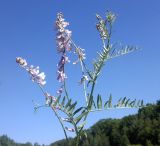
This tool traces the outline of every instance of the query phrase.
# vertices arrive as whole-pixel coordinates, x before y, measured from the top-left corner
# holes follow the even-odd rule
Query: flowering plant
[[[117,103],[113,105],[112,100],[111,94],[107,100],[107,101],[103,102],[100,93],[95,98],[93,95],[96,84],[97,79],[99,76],[101,71],[105,64],[105,62],[115,57],[130,53],[138,49],[137,47],[127,46],[119,48],[111,43],[112,29],[113,24],[116,19],[116,15],[108,11],[104,20],[100,15],[97,14],[96,17],[98,21],[96,27],[100,35],[100,39],[102,40],[102,51],[99,52],[98,55],[93,64],[93,69],[91,70],[88,68],[85,62],[86,57],[85,50],[81,48],[75,44],[72,38],[72,32],[66,28],[70,24],[65,21],[62,13],[57,13],[57,18],[55,22],[56,34],[56,39],[57,51],[60,56],[60,60],[57,66],[57,80],[62,84],[57,91],[58,96],[54,96],[45,91],[43,87],[46,83],[45,76],[44,72],[39,72],[39,67],[35,67],[32,65],[28,65],[27,61],[21,57],[17,57],[16,60],[17,63],[28,72],[33,82],[37,83],[44,95],[46,100],[45,106],[51,108],[55,114],[59,121],[61,125],[65,135],[68,142],[67,131],[71,132],[75,132],[76,136],[76,146],[78,146],[80,141],[81,137],[86,134],[84,130],[84,126],[85,126],[88,114],[92,112],[115,108],[126,108],[139,107],[143,106],[143,101],[139,100],[139,101],[127,99],[126,97],[119,99]],[[80,63],[82,76],[81,75],[80,84],[83,84],[84,97],[86,104],[79,107],[77,107],[77,101],[74,101],[70,98],[66,88],[66,82],[67,76],[65,72],[65,65],[70,61],[67,55],[68,52],[73,52],[77,56],[77,60],[72,63],[75,65]],[[43,106],[35,106],[35,110],[36,110]]]

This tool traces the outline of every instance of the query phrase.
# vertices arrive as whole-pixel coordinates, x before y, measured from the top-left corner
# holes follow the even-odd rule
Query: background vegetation
[[[141,109],[139,109],[138,113],[135,115],[130,115],[125,117],[121,119],[105,119],[101,120],[91,127],[90,129],[86,130],[87,135],[87,139],[84,135],[81,140],[81,146],[160,146],[160,101],[158,101],[157,104],[148,104],[148,106]],[[0,146],[32,146],[32,144],[28,142],[24,144],[17,143],[12,140],[5,135],[4,135],[0,137]],[[66,140],[61,140],[51,144],[50,146],[66,146]],[[70,138],[70,146],[74,146],[74,139]],[[40,144],[36,143],[35,142],[34,146],[38,146]]]

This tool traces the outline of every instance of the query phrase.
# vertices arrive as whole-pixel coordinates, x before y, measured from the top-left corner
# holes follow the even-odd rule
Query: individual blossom
[[[83,75],[80,81],[78,82],[81,84],[85,83],[84,82],[89,80],[88,76],[87,75]]]
[[[57,98],[53,96],[46,92],[45,94],[46,100],[46,105],[50,106],[52,109],[57,110],[61,110],[61,107],[57,104],[56,106],[54,105],[57,100]]]
[[[75,129],[71,128],[65,127],[66,130],[70,132],[75,132]]]
[[[16,60],[16,62],[30,74],[31,78],[32,81],[39,84],[39,85],[43,85],[42,86],[46,84],[46,82],[45,77],[46,77],[44,72],[40,72],[39,69],[38,65],[37,67],[35,67],[32,65],[30,66],[28,65],[26,60],[20,57],[17,57]]]
[[[69,118],[65,118],[61,117],[61,120],[65,122],[70,122],[72,120]]]
[[[61,94],[63,91],[63,85],[57,90],[57,94]]]
[[[56,97],[53,96],[46,92],[45,94],[46,100],[46,105],[50,105],[56,101],[57,100]]]
[[[61,67],[62,69],[65,64],[70,62],[69,58],[65,55],[67,54],[63,54],[61,57],[61,58],[57,66],[58,66],[58,70],[61,70]]]
[[[57,72],[58,74],[57,80],[60,82],[64,82],[67,77],[65,73],[63,71],[59,71]]]
[[[52,105],[52,109],[57,110],[61,110],[61,107],[59,105],[53,106],[55,105]]]
[[[73,62],[73,64],[77,64],[78,62],[83,60],[86,59],[86,54],[84,52],[85,50],[79,47],[77,48],[76,48],[74,53],[78,55],[78,59],[77,60]]]
[[[18,57],[17,56],[16,61],[21,67],[26,67],[27,65],[27,64],[26,60],[20,57]]]

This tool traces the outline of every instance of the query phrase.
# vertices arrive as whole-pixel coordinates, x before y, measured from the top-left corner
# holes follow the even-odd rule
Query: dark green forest
[[[136,115],[130,115],[125,117],[121,119],[105,119],[101,120],[87,130],[86,129],[87,137],[83,136],[81,140],[80,146],[160,146],[160,101],[158,101],[157,104],[149,104],[145,107],[141,108]],[[9,138],[5,135],[4,135],[0,137],[0,146],[38,146],[38,142],[33,145],[30,143],[20,144],[15,142]],[[60,140],[49,145],[52,146],[67,146],[66,140]],[[70,138],[70,142],[69,146],[75,146],[74,141],[74,139]]]

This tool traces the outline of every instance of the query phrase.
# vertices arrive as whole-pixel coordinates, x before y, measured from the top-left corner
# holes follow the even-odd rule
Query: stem
[[[66,87],[66,80],[65,78],[63,83],[64,87],[64,89],[68,102],[69,100],[68,93]],[[65,66],[63,66],[63,73],[65,73]],[[63,53],[64,55],[65,53],[65,49]]]
[[[86,70],[86,72],[90,77],[91,78],[92,78],[90,73],[85,64],[83,60],[81,60],[85,70]],[[70,40],[75,48],[78,49],[80,49],[78,47],[70,37]]]
[[[86,70],[86,72],[92,80],[92,78],[93,78],[90,72],[86,66],[83,60],[82,61],[83,65],[85,70]]]
[[[84,94],[87,107],[88,105],[88,100],[86,90],[86,81],[83,81],[83,86]],[[86,66],[83,60],[79,58],[82,72],[82,75],[84,75],[84,67],[86,70]],[[78,49],[80,49],[78,47],[70,37],[70,40],[75,48]],[[87,72],[88,74],[88,71]],[[89,76],[90,76],[90,75],[89,74]]]
[[[88,100],[86,90],[86,80],[84,78],[83,85],[84,95],[85,97],[87,107],[88,105]],[[82,76],[84,74],[84,70],[82,60],[80,60],[81,68],[82,72]]]
[[[60,123],[66,138],[67,142],[68,143],[69,143],[67,135],[65,128],[61,119],[58,115],[58,114],[54,108],[52,106],[52,109],[54,112]]]
[[[59,116],[58,115],[58,114],[53,107],[51,107],[59,121],[64,132],[67,142],[68,142],[68,139],[66,131],[64,126]],[[46,98],[47,98],[46,94],[43,88],[40,84],[38,84],[42,92]]]
[[[103,38],[102,40],[104,49],[105,48],[106,48],[105,42]]]
[[[68,102],[69,100],[69,98],[68,93],[66,87],[66,81],[64,79],[64,89]]]
[[[76,146],[80,145],[79,144],[79,133],[77,127],[77,126],[73,120],[73,123],[72,123],[74,126],[76,133]]]
[[[90,100],[92,103],[93,98],[93,94],[95,86],[95,83],[98,77],[99,73],[103,66],[103,64],[105,60],[105,57],[104,60],[100,63],[100,67],[99,67],[97,72],[95,74],[93,78],[92,86],[91,89],[89,102]],[[109,35],[107,42],[107,47],[105,44],[104,38],[103,40],[102,38],[103,46],[108,48],[108,50],[110,45],[110,41],[112,30],[112,25],[110,22]],[[91,108],[92,108],[92,104],[91,103],[91,107],[87,107],[91,109],[89,110],[88,111],[88,112],[84,118],[85,121],[90,111],[92,111]]]
[[[73,117],[63,110],[61,108],[61,111],[67,115],[71,121],[71,122],[74,127],[76,135],[76,146],[80,145],[79,144],[79,140],[80,132],[79,132],[76,124],[74,120],[73,121]]]

